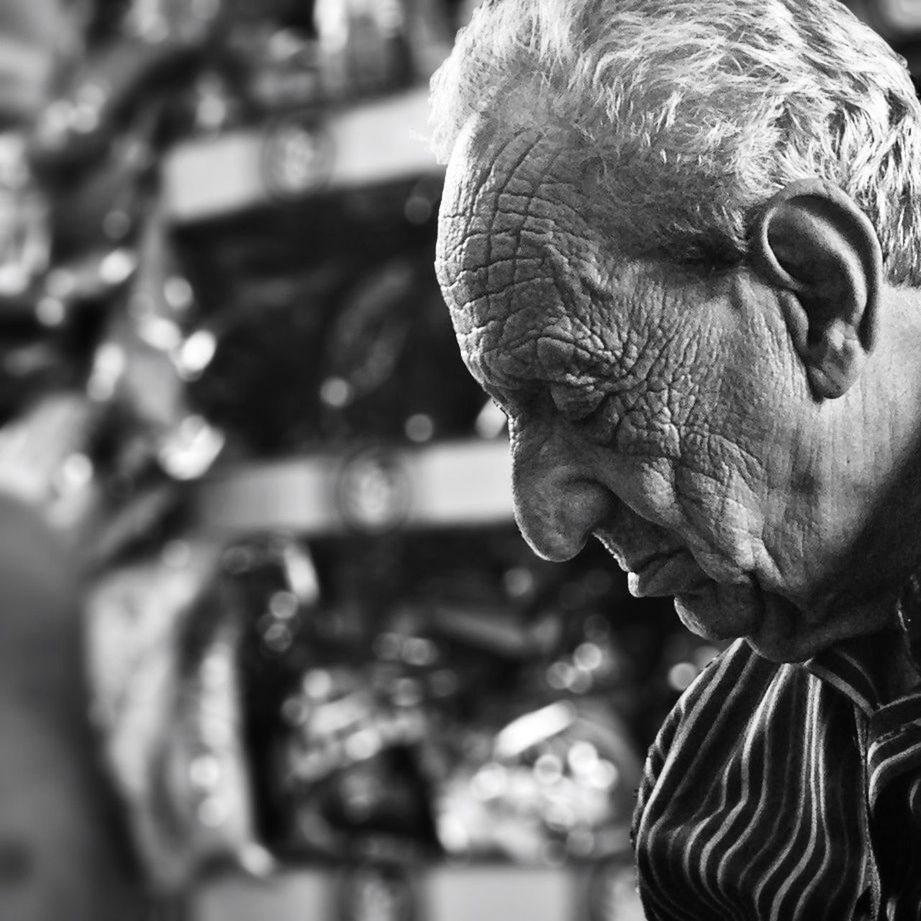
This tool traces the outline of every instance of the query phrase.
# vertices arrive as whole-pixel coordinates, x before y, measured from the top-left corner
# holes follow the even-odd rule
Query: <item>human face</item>
[[[896,575],[857,564],[860,534],[872,504],[877,445],[863,457],[844,400],[817,407],[790,343],[777,293],[744,268],[705,276],[652,260],[630,259],[594,228],[587,178],[557,153],[562,148],[552,132],[533,130],[499,140],[479,122],[462,134],[449,166],[439,234],[438,273],[466,365],[509,418],[516,516],[522,532],[537,554],[556,561],[571,558],[594,534],[625,569],[634,595],[674,595],[679,617],[694,631],[711,638],[746,637],[763,655],[782,660],[801,659],[839,639],[876,629],[892,616],[887,595]]]

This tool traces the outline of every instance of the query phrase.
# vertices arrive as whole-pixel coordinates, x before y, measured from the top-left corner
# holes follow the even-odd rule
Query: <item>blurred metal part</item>
[[[34,179],[28,160],[27,138],[20,132],[0,133],[0,314],[2,314],[2,299],[20,296],[32,288],[38,278],[48,267],[51,245],[51,230],[48,219],[48,206],[45,196]]]
[[[33,404],[17,418],[0,428],[0,492],[15,496],[36,508],[64,534],[75,536],[94,510],[98,499],[97,485],[93,480],[93,465],[87,453],[95,420],[94,408],[81,394],[61,393],[49,395]]]
[[[415,867],[411,879],[418,921],[555,921],[643,921],[644,915],[633,881],[633,869],[630,861],[606,861],[584,867],[526,867],[484,862]],[[337,910],[343,877],[322,868],[299,868],[275,875],[269,885],[232,877],[206,883],[192,898],[189,921],[251,921],[255,918],[277,921],[305,921],[305,906],[324,921],[344,921]],[[359,921],[392,921],[383,913]]]
[[[541,709],[524,715],[511,722],[498,733],[495,742],[495,754],[501,759],[517,757],[533,746],[563,732],[572,727],[577,718],[577,712],[571,703],[564,701],[557,701]]]
[[[612,710],[597,701],[583,700],[559,700],[519,716],[495,732],[477,729],[460,749],[458,761],[438,786],[436,808],[439,839],[448,854],[470,858],[503,857],[525,865],[560,864],[570,861],[593,861],[629,853],[628,831],[633,804],[633,793],[641,774],[641,762],[625,724]]]
[[[323,121],[287,121],[264,128],[230,131],[217,136],[193,138],[179,143],[166,154],[162,167],[162,191],[166,218],[177,224],[214,219],[237,211],[277,201],[280,190],[286,195],[306,195],[316,190],[335,191],[388,182],[411,176],[442,172],[425,140],[428,136],[428,91],[420,89],[327,116]]]
[[[188,415],[163,436],[159,447],[158,460],[163,470],[176,481],[187,481],[201,478],[212,467],[225,445],[225,437],[219,430],[212,426],[203,418],[197,415]]]
[[[178,39],[160,42],[129,40],[111,43],[84,61],[68,81],[67,92],[54,99],[42,109],[35,123],[31,143],[32,156],[45,167],[85,162],[101,155],[116,136],[116,123],[119,117],[146,98],[143,91],[171,72],[196,49],[197,44]],[[148,98],[146,107],[153,105]]]
[[[215,580],[220,571],[221,545],[187,541],[181,554],[165,553],[110,570],[91,589],[87,597],[86,658],[92,693],[92,716],[101,734],[104,756],[127,812],[148,880],[158,891],[178,892],[214,862],[225,862],[250,872],[269,873],[273,863],[256,841],[247,763],[242,750],[241,705],[237,653],[242,627],[232,604],[228,604]]]
[[[314,18],[324,78],[332,98],[390,90],[406,84],[413,78],[408,37],[408,12],[403,0],[314,0]]]
[[[136,36],[146,43],[158,44],[168,41],[191,43],[203,40],[225,5],[224,0],[131,0],[122,22],[122,29],[126,34]]]
[[[338,887],[338,921],[418,921],[420,913],[419,897],[414,879],[408,869],[392,864],[378,862],[361,864],[346,868],[339,880]]]
[[[128,282],[107,325],[93,354],[85,389],[100,415],[122,412],[125,416],[123,441],[132,442],[130,452],[124,450],[121,461],[133,455],[130,464],[121,463],[120,474],[136,474],[145,463],[155,463],[176,482],[196,479],[208,471],[225,446],[223,433],[189,408],[186,383],[189,366],[195,357],[181,326],[192,298],[182,277],[176,274],[167,229],[157,207],[150,208],[135,254],[117,249],[102,262],[100,273]]]
[[[505,441],[470,441],[441,442],[418,448],[397,448],[390,451],[390,464],[375,467],[377,475],[349,477],[349,470],[355,471],[355,456],[330,453],[226,468],[202,480],[192,497],[192,517],[203,531],[229,536],[278,530],[309,536],[347,533],[354,529],[375,531],[388,526],[421,527],[463,527],[512,522],[511,465]],[[388,470],[401,470],[397,487],[384,472]],[[369,491],[367,495],[352,492],[343,506],[341,495],[353,488]],[[390,508],[387,493],[398,506]]]
[[[318,121],[314,124],[305,123],[303,118],[289,117],[275,122],[267,127],[263,141],[262,156],[262,172],[269,195],[280,200],[302,197],[322,189],[327,185],[334,167],[336,152],[333,138],[323,123]]]
[[[379,533],[389,531],[404,524],[412,511],[413,497],[413,486],[410,473],[399,455],[381,450],[372,450],[358,453],[348,460],[341,470],[337,484],[337,494],[339,510],[347,525],[353,530],[369,533]]]
[[[521,624],[509,618],[510,606],[507,599],[503,599],[500,607],[483,604],[476,606],[452,604],[448,598],[438,598],[433,601],[429,614],[432,627],[445,637],[505,658],[509,661],[528,661],[546,652],[545,644],[539,630],[530,625]]]

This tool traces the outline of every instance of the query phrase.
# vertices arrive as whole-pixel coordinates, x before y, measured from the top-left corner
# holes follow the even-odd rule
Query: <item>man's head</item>
[[[630,573],[637,594],[676,594],[678,611],[691,628],[712,636],[747,636],[756,648],[775,658],[801,658],[836,640],[880,627],[892,597],[919,554],[898,548],[892,513],[900,497],[888,488],[914,451],[915,408],[900,387],[894,349],[873,346],[915,321],[898,286],[921,284],[921,114],[905,70],[880,41],[831,0],[497,0],[482,6],[433,84],[437,143],[448,164],[437,267],[464,357],[473,374],[510,416],[518,524],[537,552],[556,560],[570,557],[594,533]]]
[[[921,171],[921,127],[912,88],[902,63],[875,34],[833,0],[529,0],[494,0],[482,4],[434,81],[435,147],[446,162],[458,135],[474,114],[488,115],[499,132],[550,124],[568,131],[558,142],[561,156],[584,163],[596,186],[598,215],[636,253],[660,252],[672,260],[730,265],[744,255],[753,212],[773,194],[795,180],[818,177],[835,184],[855,200],[877,228],[891,282],[921,282]]]

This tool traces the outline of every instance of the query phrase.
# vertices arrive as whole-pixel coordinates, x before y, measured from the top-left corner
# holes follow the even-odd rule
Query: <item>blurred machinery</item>
[[[505,423],[462,368],[431,266],[442,174],[426,146],[426,79],[447,52],[469,4],[415,0],[272,0],[100,0],[67,6],[53,98],[34,122],[0,134],[0,434],[0,478],[41,507],[71,545],[87,577],[87,665],[95,694],[92,717],[150,889],[164,901],[184,901],[214,872],[231,870],[278,881],[263,897],[277,900],[301,871],[331,879],[328,915],[344,919],[447,918],[452,869],[503,898],[490,869],[505,868],[509,879],[575,880],[562,897],[576,916],[627,921],[637,916],[626,838],[643,747],[676,697],[717,651],[680,630],[667,604],[637,603],[599,548],[564,566],[534,558],[512,524]],[[203,919],[232,910],[192,899]],[[551,896],[530,917],[561,917]]]

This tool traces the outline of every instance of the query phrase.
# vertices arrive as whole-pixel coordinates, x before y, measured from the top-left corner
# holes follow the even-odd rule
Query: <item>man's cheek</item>
[[[735,582],[741,575],[753,572],[756,567],[756,553],[764,527],[763,511],[746,477],[737,470],[724,464],[706,466],[706,459],[683,457],[682,462],[675,467],[674,482],[676,502],[681,517],[683,534],[698,560],[710,576],[722,582]]]

